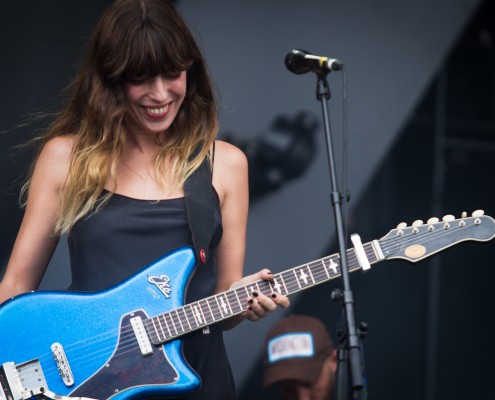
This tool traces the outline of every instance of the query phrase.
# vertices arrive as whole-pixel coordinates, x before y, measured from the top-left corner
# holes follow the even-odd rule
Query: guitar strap
[[[207,157],[193,174],[185,181],[184,186],[187,219],[189,227],[191,231],[196,259],[196,265],[205,264],[209,257],[210,248],[209,247],[213,233],[213,207],[212,203],[213,197],[212,172],[212,164]],[[199,145],[192,157],[194,157],[200,149]],[[214,143],[213,147],[212,160],[214,155]]]

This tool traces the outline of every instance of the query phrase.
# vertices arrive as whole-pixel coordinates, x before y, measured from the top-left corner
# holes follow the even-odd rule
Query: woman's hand
[[[287,308],[290,304],[288,297],[274,292],[267,296],[260,292],[254,291],[247,299],[247,308],[244,314],[245,318],[252,321],[256,321],[268,315],[269,312],[276,310],[278,305],[283,308]],[[270,281],[274,279],[274,276],[269,269],[264,269],[256,273],[248,276],[247,276],[236,282],[231,287],[231,289],[238,287],[247,285],[252,282],[263,280]]]

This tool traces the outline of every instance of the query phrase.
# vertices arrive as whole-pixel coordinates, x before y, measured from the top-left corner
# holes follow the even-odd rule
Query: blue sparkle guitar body
[[[188,248],[183,248],[168,255],[117,285],[105,291],[94,293],[52,292],[35,292],[22,295],[6,302],[0,308],[0,364],[12,362],[17,365],[34,359],[38,359],[49,390],[59,395],[73,397],[126,399],[171,396],[181,396],[192,392],[200,386],[200,379],[188,365],[182,354],[181,341],[177,339],[156,347],[151,355],[143,355],[137,343],[136,335],[130,325],[130,319],[137,316],[145,319],[182,306],[185,294],[185,289],[194,269],[194,252]],[[60,359],[58,364],[55,359],[57,352],[51,348],[56,343],[62,347],[73,378],[73,384],[69,378],[69,385],[65,384],[59,367],[66,365]]]

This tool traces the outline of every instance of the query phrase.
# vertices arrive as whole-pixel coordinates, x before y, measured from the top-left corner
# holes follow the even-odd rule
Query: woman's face
[[[171,76],[159,75],[136,82],[128,82],[125,86],[125,92],[128,104],[127,121],[127,125],[131,132],[142,134],[159,134],[168,130],[175,118],[181,106],[186,94],[187,75],[185,70],[178,74]]]

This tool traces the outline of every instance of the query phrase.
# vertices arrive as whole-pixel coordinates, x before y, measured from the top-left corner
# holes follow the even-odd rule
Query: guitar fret
[[[303,287],[306,288],[308,286],[310,286],[310,284],[307,278],[308,278],[308,276],[305,271],[304,268],[300,268],[299,272],[300,272],[298,279],[302,279],[303,283],[304,283]]]
[[[306,268],[308,269],[309,275],[310,276],[312,281],[313,281],[313,284],[315,284],[315,280],[312,273],[311,268],[310,269],[308,264],[306,264]]]
[[[330,279],[330,275],[323,259],[322,258],[321,263],[326,274],[328,279]]]
[[[228,294],[226,294],[225,297],[227,301],[227,304],[229,308],[230,312],[230,314],[233,314],[233,311],[231,307],[231,304],[228,298]]]
[[[224,317],[224,314],[222,309],[218,300],[218,296],[213,297],[215,298],[217,305],[219,311],[220,311],[222,318]]]
[[[159,339],[155,329],[154,328],[152,318],[145,320],[144,323],[149,336],[152,343],[158,343],[159,341]]]
[[[209,302],[210,299],[206,299],[206,303],[208,307],[212,320],[213,322],[214,320],[215,322],[216,318],[213,312]]]
[[[385,257],[378,241],[374,240],[375,241],[371,242],[370,247],[372,248],[376,258],[376,261],[379,261],[384,259]]]
[[[311,276],[314,284],[317,284],[321,282],[320,275],[320,274],[324,277],[323,273],[322,275],[321,273],[321,269],[318,265],[314,266],[311,266],[311,264],[308,264],[309,267],[311,272]]]
[[[195,308],[196,310],[201,323],[201,325],[206,325],[208,322],[208,318],[207,320],[205,313],[204,315],[204,311],[202,301],[204,300],[197,300]]]
[[[217,300],[216,296],[215,296],[211,298],[212,302],[212,304],[215,316],[216,319],[219,320],[223,318],[223,315],[219,306],[218,300]]]
[[[295,280],[297,283],[300,291],[302,289],[301,285],[297,276],[296,270],[294,269],[292,269],[293,274],[294,274]]]
[[[185,334],[185,330],[178,312],[178,309],[176,309],[175,312],[181,328],[183,334],[184,332]]]
[[[330,257],[329,259],[329,263],[328,268],[330,268],[335,276],[337,276],[339,273],[340,261],[339,259]]]
[[[281,286],[280,283],[276,280],[279,278],[275,277],[272,281],[269,281],[269,285],[271,292],[271,294],[275,293],[275,291],[279,293],[280,294],[282,294],[281,289],[280,290]]]
[[[167,315],[163,314],[162,315],[158,317],[160,318],[161,317],[163,321],[168,332],[168,336],[171,337],[172,335],[170,329],[166,320],[166,316]],[[164,336],[167,337],[167,336],[164,332]],[[160,322],[160,319],[157,320]],[[160,325],[161,326],[162,326],[161,322]]]
[[[192,329],[189,319],[187,315],[187,312],[185,307],[182,307],[181,310],[183,312],[185,319],[186,323],[187,322],[189,329],[189,331],[192,331]]]
[[[172,331],[173,325],[173,324],[171,320],[166,318],[169,317],[169,314],[167,313],[163,314],[162,315],[163,319],[165,322],[169,335],[170,338],[174,336],[173,329]],[[172,325],[172,328],[171,327]]]
[[[284,278],[284,274],[282,274],[284,273],[280,274],[280,278],[282,282],[282,284],[285,290],[285,294],[288,294],[289,292],[286,285]]]
[[[202,300],[202,305],[203,313],[208,324],[209,323],[215,322],[215,319],[213,314],[209,305],[208,299],[207,298]]]
[[[325,267],[325,263],[316,263],[320,276],[320,278],[319,282],[325,282],[329,280],[330,279],[330,275],[328,272],[327,268]]]
[[[175,319],[175,314],[170,312],[168,314],[169,318],[170,316],[170,321],[172,321],[172,326],[174,327],[175,335],[178,336],[182,333],[176,328],[178,328],[177,325],[178,325],[176,320]]]
[[[329,279],[327,270],[326,270],[325,266],[321,263],[314,263],[315,265],[314,269],[317,271],[318,275],[318,283],[326,282]]]
[[[198,320],[197,322],[196,316],[192,307],[192,305],[191,303],[188,307],[188,311],[192,317],[191,319],[190,317],[190,322],[194,325],[192,325],[194,329],[199,327]],[[194,326],[195,325],[197,326]]]
[[[285,273],[285,277],[284,282],[288,282],[287,287],[287,292],[288,294],[293,293],[300,290],[301,288],[294,270],[290,270]]]
[[[162,317],[164,316],[160,315],[154,318],[153,318],[156,323],[158,327],[157,331],[158,331],[159,336],[163,336],[163,340],[167,340],[167,335],[163,328],[163,322],[160,320],[164,318]]]
[[[348,256],[348,271],[356,270],[358,269],[362,269],[362,267],[357,257],[353,252],[352,256]]]
[[[161,330],[161,325],[158,319],[152,318],[152,322],[155,329],[155,331],[159,340],[162,341],[162,340],[164,341],[166,340],[166,336],[163,333],[163,329],[162,331],[162,335],[163,339],[160,339],[160,334],[157,328],[156,327],[155,322],[157,322]]]
[[[165,341],[170,335],[170,331],[169,330],[168,337],[166,332],[164,329],[164,324],[168,331],[168,327],[166,326],[166,322],[164,319],[163,315],[161,315],[157,317],[157,322],[160,329],[162,335],[163,335]]]
[[[222,319],[223,318],[222,313],[219,309],[218,306],[218,302],[216,297],[215,296],[208,299],[208,305],[210,306],[211,312],[215,321],[218,321]]]
[[[226,293],[226,295],[230,310],[234,314],[238,313],[241,309],[237,301],[235,292],[234,291],[230,291]]]
[[[242,310],[242,304],[240,300],[239,296],[237,292],[237,289],[234,290],[234,292],[240,309],[241,308]]]
[[[231,310],[226,297],[225,294],[219,296],[220,302],[220,306],[224,316],[226,315],[230,315],[232,312],[232,310]]]
[[[200,326],[204,324],[204,317],[200,311],[201,311],[198,303],[196,302],[197,303],[193,303],[192,307],[194,316],[196,320],[198,326]]]

